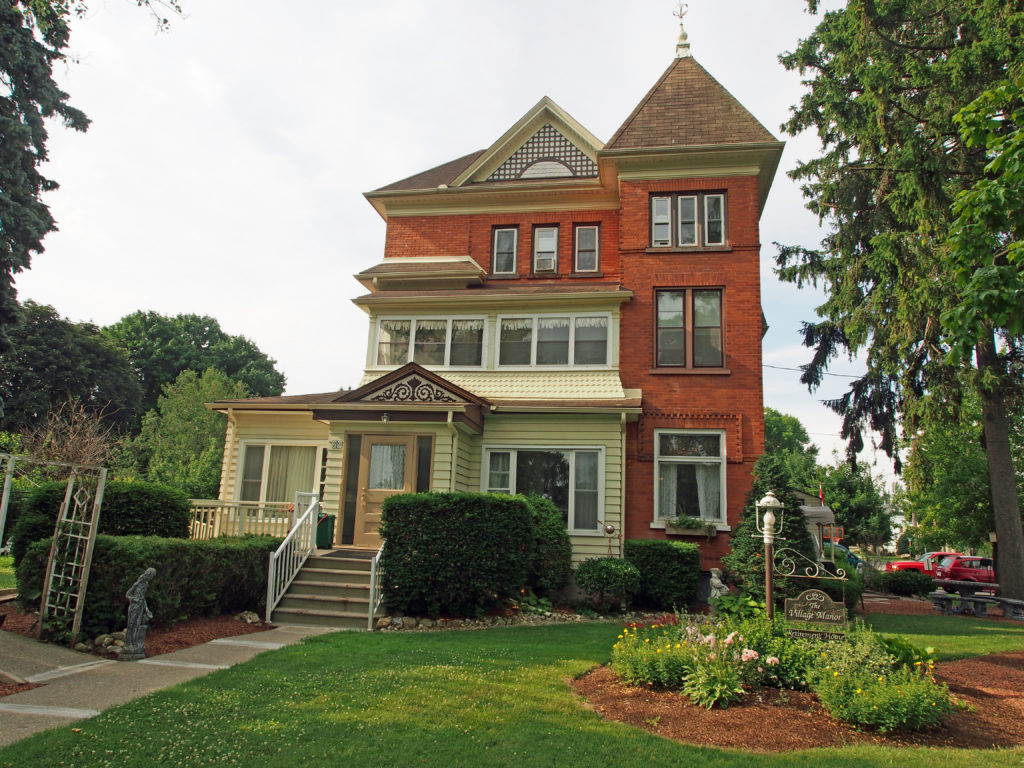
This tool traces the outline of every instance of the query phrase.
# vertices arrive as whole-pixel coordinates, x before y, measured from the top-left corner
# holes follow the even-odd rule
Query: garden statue
[[[128,618],[124,649],[118,658],[123,661],[145,659],[145,638],[148,627],[148,621],[153,615],[148,608],[145,597],[147,589],[156,573],[155,569],[151,567],[144,572],[127,592],[125,596],[129,599]]]
[[[722,571],[718,568],[712,568],[710,571],[710,592],[709,599],[712,599],[728,595],[730,591],[728,586],[722,581]]]

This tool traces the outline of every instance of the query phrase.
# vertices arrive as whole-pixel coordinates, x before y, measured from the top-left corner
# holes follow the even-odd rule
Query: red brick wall
[[[726,470],[727,523],[736,527],[752,483],[750,474],[753,462],[763,449],[763,404],[761,354],[762,323],[759,276],[758,192],[754,176],[669,181],[621,183],[620,246],[624,286],[634,292],[634,298],[622,308],[621,326],[620,371],[624,387],[643,389],[643,417],[631,426],[627,438],[627,484],[626,537],[665,537],[665,532],[649,528],[654,516],[654,428],[720,428],[726,430],[727,461]],[[651,372],[655,370],[655,290],[659,288],[689,288],[712,287],[723,288],[723,348],[728,374]],[[649,196],[654,192],[724,191],[727,195],[728,247],[712,250],[650,250]],[[703,568],[716,566],[721,555],[728,551],[728,535],[719,533],[710,543],[700,537]]]
[[[567,277],[573,269],[574,224],[596,224],[600,226],[600,272],[604,280],[619,280],[619,253],[618,210],[588,211],[558,211],[534,213],[452,215],[431,217],[393,217],[388,222],[384,257],[434,256],[470,256],[489,272],[491,268],[492,232],[495,227],[518,227],[518,272],[521,277],[529,277],[531,270],[534,226],[559,226],[559,233],[557,274]]]

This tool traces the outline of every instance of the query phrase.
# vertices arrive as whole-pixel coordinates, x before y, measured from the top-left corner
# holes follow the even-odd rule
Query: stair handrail
[[[380,566],[381,557],[383,550],[383,543],[375,555],[371,562],[370,584],[369,595],[369,608],[367,626],[367,631],[373,631],[374,627],[374,618],[379,607],[382,601],[383,596],[380,583],[380,578],[382,574],[382,570]]]
[[[295,522],[277,550],[270,555],[269,563],[265,621],[269,623],[274,609],[308,558],[315,549],[315,539],[317,520],[320,507],[319,494],[311,492],[296,492],[294,510],[300,510],[308,503],[304,513]]]

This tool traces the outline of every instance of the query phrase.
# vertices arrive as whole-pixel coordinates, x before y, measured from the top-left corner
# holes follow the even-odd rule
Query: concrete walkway
[[[0,631],[0,680],[7,682],[32,682],[42,684],[38,688],[0,698],[0,747],[46,729],[68,725],[154,691],[193,679],[248,660],[260,653],[298,642],[306,637],[332,631],[328,628],[292,625],[279,625],[272,630],[216,640],[189,648],[132,662],[107,660],[52,644],[43,643],[9,632]]]

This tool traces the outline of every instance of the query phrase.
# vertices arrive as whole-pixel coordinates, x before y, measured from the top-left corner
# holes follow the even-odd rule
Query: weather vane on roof
[[[690,46],[688,40],[688,36],[683,25],[684,18],[688,11],[688,4],[681,1],[677,3],[677,8],[673,13],[680,21],[680,30],[679,37],[676,48],[676,58],[691,57]]]

